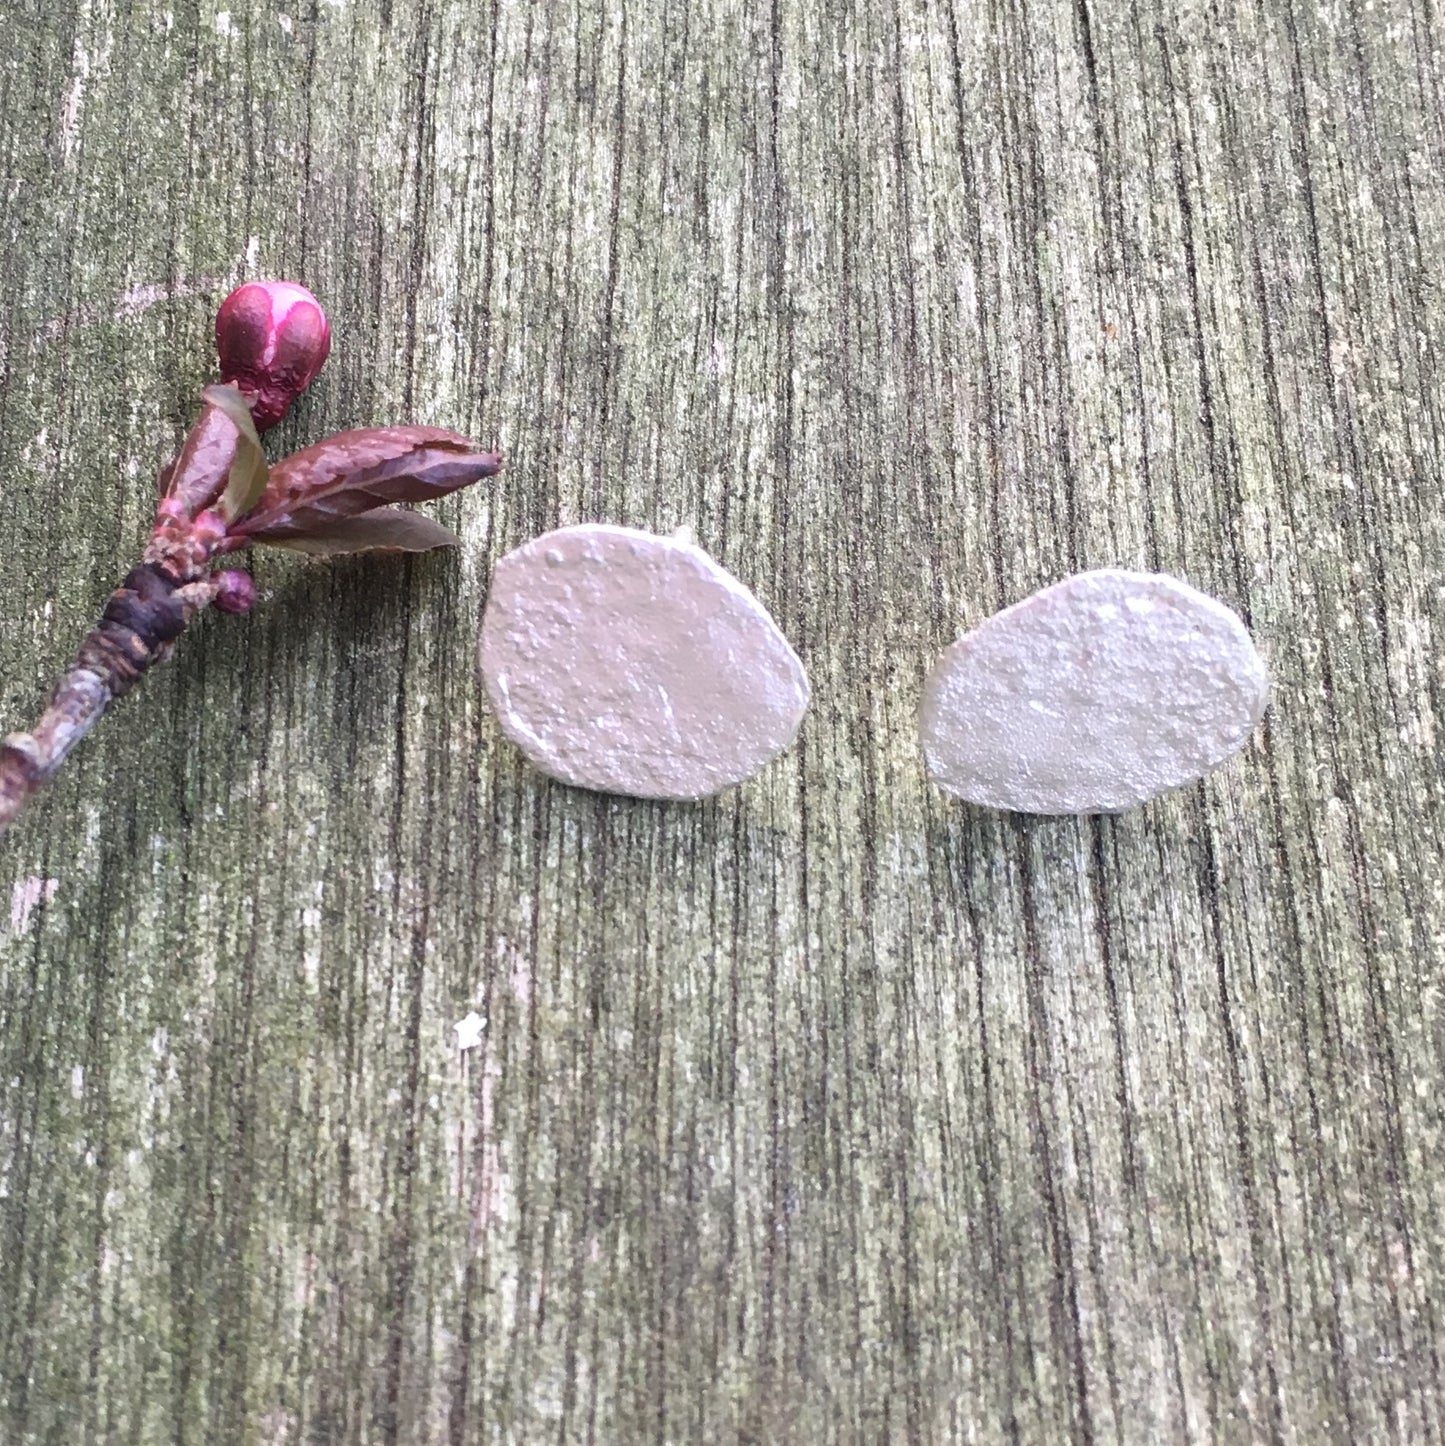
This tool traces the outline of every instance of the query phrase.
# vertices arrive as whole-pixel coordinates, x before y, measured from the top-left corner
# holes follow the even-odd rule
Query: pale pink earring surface
[[[1262,715],[1270,691],[1266,666],[1239,617],[1224,604],[1167,575],[1108,569],[1071,576],[992,616],[943,652],[926,677],[920,719],[922,749],[930,777],[945,791],[970,802],[999,809],[1046,814],[1117,812],[1197,780],[1239,752]]]
[[[614,526],[582,525],[553,531],[510,552],[496,563],[483,621],[479,653],[485,686],[503,731],[541,771],[575,786],[644,798],[689,800],[713,795],[754,775],[792,743],[809,702],[809,689],[802,663],[762,604],[746,587],[684,536],[666,537]]]

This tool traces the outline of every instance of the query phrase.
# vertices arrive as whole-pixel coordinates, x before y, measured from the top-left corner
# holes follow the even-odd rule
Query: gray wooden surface
[[[466,539],[460,556],[330,564],[257,557],[264,606],[248,620],[210,616],[101,728],[0,847],[0,1439],[6,1442],[1437,1441],[1445,1437],[1445,888],[1443,884],[1445,21],[1435,0],[769,0],[301,0],[289,13],[243,0],[0,0],[0,728],[23,726],[145,535],[155,471],[180,438],[209,369],[213,304],[244,274],[300,278],[332,312],[334,360],[278,446],[368,422],[435,421],[506,448],[506,475],[437,509]],[[816,700],[794,753],[738,792],[698,807],[639,804],[567,791],[529,773],[486,715],[473,655],[490,562],[547,526],[590,518],[696,534],[770,606],[810,667]],[[1121,819],[1032,821],[955,806],[924,784],[914,733],[921,673],[958,629],[1072,569],[1114,563],[1172,571],[1241,609],[1276,672],[1272,713],[1240,761],[1200,786]],[[488,1021],[482,1047],[460,1053],[453,1025],[474,1009]]]

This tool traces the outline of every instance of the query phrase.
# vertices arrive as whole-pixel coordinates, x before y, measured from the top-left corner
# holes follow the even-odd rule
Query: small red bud
[[[222,612],[233,614],[244,614],[252,608],[257,600],[257,590],[250,574],[239,570],[224,570],[213,575],[216,587],[213,605]]]
[[[316,377],[329,353],[330,335],[328,319],[314,296],[302,286],[291,282],[247,282],[232,292],[221,305],[216,320],[216,339],[223,382],[236,387],[248,399],[258,431],[266,429],[282,421],[294,401]]]

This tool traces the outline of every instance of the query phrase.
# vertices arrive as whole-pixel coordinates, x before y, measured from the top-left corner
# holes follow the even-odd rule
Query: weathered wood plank
[[[181,436],[208,365],[213,304],[242,273],[295,275],[327,301],[337,351],[281,445],[345,425],[416,419],[467,429],[509,453],[497,486],[436,509],[466,540],[460,557],[323,565],[257,557],[265,604],[250,620],[213,617],[105,724],[0,848],[0,1434],[8,1441],[939,1440],[1440,1440],[1444,1435],[1441,777],[1445,168],[1440,15],[1428,2],[1131,6],[1120,0],[538,4],[327,0],[296,9],[9,0],[0,12],[0,715],[23,725],[141,540],[155,471]],[[810,667],[816,701],[794,754],[733,796],[688,808],[588,797],[531,776],[486,717],[473,654],[490,561],[547,526],[588,518],[696,534],[767,602]],[[1174,571],[1242,609],[1278,681],[1269,721],[1239,763],[1198,788],[1117,820],[1031,822],[952,806],[923,782],[914,719],[923,668],[958,629],[1070,570],[1110,562]],[[488,1019],[484,1048],[459,1055],[451,1026],[473,1008]]]

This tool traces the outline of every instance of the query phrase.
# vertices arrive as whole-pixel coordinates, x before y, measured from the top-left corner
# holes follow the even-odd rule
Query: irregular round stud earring
[[[614,526],[582,525],[547,533],[504,556],[495,566],[481,631],[480,659],[485,685],[504,732],[541,771],[575,786],[644,798],[690,800],[708,796],[750,778],[792,743],[810,698],[803,665],[763,606],[747,588],[685,537],[664,537]]]
[[[921,713],[922,745],[929,774],[942,789],[970,802],[1000,809],[1041,814],[1086,814],[1122,811],[1202,777],[1238,752],[1262,715],[1268,698],[1268,670],[1239,618],[1228,607],[1169,576],[1110,569],[1083,573],[1044,589],[988,619],[944,651],[926,678]]]

